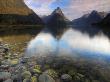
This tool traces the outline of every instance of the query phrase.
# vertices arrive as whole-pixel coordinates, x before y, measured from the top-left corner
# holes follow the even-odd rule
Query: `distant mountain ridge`
[[[89,36],[92,36],[99,33],[101,29],[99,28],[97,28],[99,27],[93,24],[100,22],[101,21],[102,21],[107,14],[106,12],[99,12],[94,10],[90,13],[86,14],[81,17],[77,19],[73,20],[71,24],[72,24],[73,28],[82,32],[86,32],[87,33],[91,35]]]
[[[94,10],[91,12],[91,13],[83,15],[83,16],[79,18],[72,21],[72,24],[75,25],[79,25],[84,26],[82,25],[87,26],[89,25],[90,26],[94,23],[96,23],[102,20],[106,15],[106,13],[104,12],[98,12]]]

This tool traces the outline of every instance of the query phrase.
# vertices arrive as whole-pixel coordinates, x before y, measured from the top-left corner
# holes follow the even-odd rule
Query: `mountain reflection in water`
[[[30,55],[31,57],[33,52],[35,56],[40,55],[45,55],[49,54],[53,55],[54,54],[55,56],[55,52],[57,55],[73,55],[73,53],[79,53],[81,54],[87,52],[89,55],[89,52],[92,53],[91,55],[95,53],[102,54],[99,56],[106,55],[108,56],[110,53],[110,42],[109,38],[102,34],[98,35],[96,35],[93,37],[88,37],[90,36],[86,33],[82,33],[76,30],[70,28],[66,31],[65,32],[59,40],[56,39],[52,34],[52,32],[46,30],[46,33],[44,29],[41,33],[40,33],[31,41],[30,42],[28,45],[27,51]]]

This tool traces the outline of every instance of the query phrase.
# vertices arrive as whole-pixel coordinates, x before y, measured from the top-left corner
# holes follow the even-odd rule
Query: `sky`
[[[67,18],[71,20],[81,17],[82,15],[92,11],[92,10],[105,11],[110,11],[110,0],[24,0],[27,5],[32,9],[39,15],[41,16],[43,15],[47,15],[51,14],[54,9],[58,7],[61,7],[62,9],[62,10]]]

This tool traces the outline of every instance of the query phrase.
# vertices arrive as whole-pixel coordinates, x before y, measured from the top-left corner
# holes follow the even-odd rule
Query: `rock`
[[[24,79],[23,82],[30,82],[30,79]]]
[[[0,47],[0,53],[2,53],[7,54],[9,51],[9,49],[7,45],[6,44],[2,44],[1,42]]]
[[[25,71],[22,73],[22,77],[27,78],[25,79],[29,78],[28,79],[31,77],[31,73],[29,71]]]
[[[27,63],[29,60],[29,58],[27,57],[25,57],[21,59],[21,63]]]
[[[10,61],[10,64],[13,66],[18,64],[19,62],[19,60],[18,59],[14,59]]]
[[[10,59],[7,59],[2,61],[2,65],[6,66],[10,65]]]
[[[12,79],[8,79],[3,82],[13,82],[13,80]]]
[[[52,77],[47,74],[43,73],[45,74],[40,75],[39,78],[39,82],[55,82],[55,81]]]
[[[31,82],[37,82],[37,78],[38,77],[35,76],[31,77]]]
[[[61,77],[62,82],[71,82],[72,78],[71,76],[67,74],[63,74]]]
[[[100,82],[98,80],[94,80],[91,82]]]
[[[53,78],[57,78],[58,76],[57,72],[56,71],[52,69],[49,69],[47,70],[43,73],[47,74]]]
[[[33,71],[35,73],[41,74],[39,73],[41,73],[41,69],[39,65],[35,65]]]
[[[82,78],[85,76],[79,73],[77,73],[77,77],[78,75],[81,79]]]
[[[11,67],[8,65],[1,65],[0,68],[2,70],[7,70]]]
[[[90,80],[89,79],[85,79],[85,82],[90,82]]]
[[[0,79],[9,79],[11,76],[12,75],[8,72],[0,72]]]

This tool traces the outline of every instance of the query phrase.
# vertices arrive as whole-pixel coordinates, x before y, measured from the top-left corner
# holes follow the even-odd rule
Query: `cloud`
[[[104,11],[108,11],[110,10],[110,6],[109,3],[110,5],[110,0],[67,0],[69,1],[65,0],[25,0],[26,4],[31,8],[39,15],[49,15],[53,10],[53,6],[54,8],[58,6],[62,7],[64,12],[68,18],[72,20],[73,19],[77,18],[88,12],[92,11],[93,10]],[[66,4],[67,3],[69,4]]]
[[[93,10],[104,11],[109,11],[110,7],[109,3],[110,5],[110,0],[71,0],[70,3],[70,4],[67,8],[66,6],[64,10],[69,10],[67,12],[65,11],[67,15],[70,19],[73,18],[71,19],[79,17],[84,14]]]
[[[53,2],[55,1],[53,0],[24,0],[27,5],[32,9],[39,15],[49,15],[52,11],[50,7],[48,6]]]

